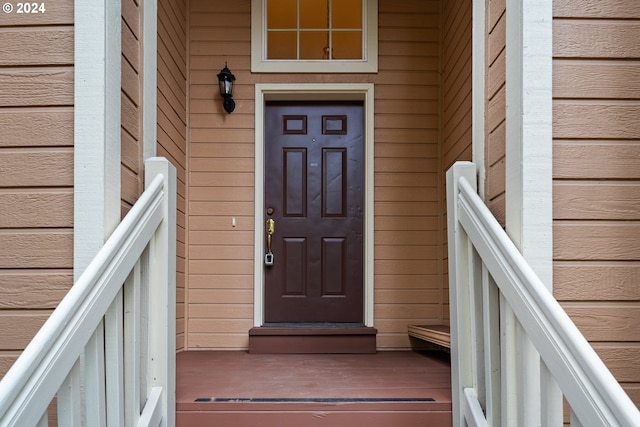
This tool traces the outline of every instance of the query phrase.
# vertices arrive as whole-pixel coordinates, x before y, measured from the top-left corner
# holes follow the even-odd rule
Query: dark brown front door
[[[265,323],[363,323],[363,160],[364,126],[363,106],[362,102],[298,103],[271,102],[266,104],[265,121],[265,224],[268,219],[275,220],[275,231],[272,238],[273,266],[265,266]]]

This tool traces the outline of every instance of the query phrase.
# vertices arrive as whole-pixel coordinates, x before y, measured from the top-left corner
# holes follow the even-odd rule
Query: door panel
[[[284,214],[287,217],[305,217],[307,202],[306,196],[307,184],[307,152],[306,148],[292,148],[284,147],[282,151],[283,153],[283,166],[282,164],[284,184],[283,186]]]
[[[363,162],[364,127],[363,106],[362,102],[298,103],[271,102],[265,106],[265,221],[272,218],[276,224],[271,246],[274,257],[273,266],[265,266],[265,323],[363,323],[364,302],[363,265]]]

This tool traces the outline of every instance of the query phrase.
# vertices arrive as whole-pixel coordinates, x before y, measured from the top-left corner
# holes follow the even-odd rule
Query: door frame
[[[254,231],[254,327],[261,327],[264,323],[264,228],[263,224],[264,212],[264,112],[266,102],[274,100],[285,101],[333,101],[356,100],[363,101],[365,122],[364,155],[364,186],[363,190],[364,206],[364,234],[363,238],[364,254],[364,322],[367,327],[374,327],[374,193],[374,84],[355,83],[337,84],[310,84],[255,84],[255,173],[254,184],[255,194]]]

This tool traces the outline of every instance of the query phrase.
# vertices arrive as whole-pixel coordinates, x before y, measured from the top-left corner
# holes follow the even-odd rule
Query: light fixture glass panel
[[[221,80],[223,81],[219,81],[219,85],[220,93],[223,94],[229,95],[233,95],[233,82],[226,80]]]
[[[332,59],[339,60],[351,60],[362,59],[363,55],[362,48],[362,31],[337,31],[332,34],[333,44],[333,55]]]
[[[293,29],[297,28],[297,0],[267,0],[267,29]]]
[[[334,0],[332,3],[332,28],[337,29],[363,29],[362,25],[363,19],[362,15],[363,9],[362,0]]]
[[[267,42],[267,59],[275,60],[278,59],[297,59],[297,39],[295,31],[290,31],[274,32],[272,31],[267,34],[268,39]]]
[[[329,29],[328,10],[328,4],[329,0],[304,0],[300,2],[300,29]]]
[[[324,31],[306,31],[300,33],[300,59],[309,60],[316,60],[329,59],[325,57],[325,49],[328,45],[328,32]]]

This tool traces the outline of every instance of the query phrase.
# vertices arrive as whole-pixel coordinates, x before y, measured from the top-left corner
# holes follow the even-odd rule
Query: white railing
[[[57,396],[57,425],[65,426],[173,426],[175,422],[175,264],[176,178],[175,169],[166,159],[154,158],[145,162],[146,190],[73,286],[0,383],[0,426],[47,426],[51,401]]]
[[[636,407],[559,304],[523,258],[476,192],[476,169],[473,163],[459,162],[447,172],[447,188],[451,331],[453,426],[513,426],[562,424],[562,402],[549,402],[546,384],[549,376],[554,379],[569,405],[571,426],[640,426],[640,413]],[[532,343],[539,355],[538,360],[523,359],[525,343]],[[545,411],[559,410],[560,416],[549,422],[545,418]]]

